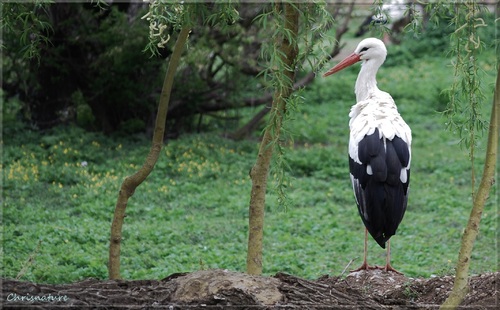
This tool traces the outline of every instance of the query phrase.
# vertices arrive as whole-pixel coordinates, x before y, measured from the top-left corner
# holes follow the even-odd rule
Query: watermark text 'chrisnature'
[[[6,300],[8,302],[24,302],[28,303],[41,302],[47,303],[66,302],[69,300],[69,297],[65,295],[54,295],[50,294],[40,295],[31,295],[28,293],[25,295],[20,295],[15,293],[11,293],[7,295]]]

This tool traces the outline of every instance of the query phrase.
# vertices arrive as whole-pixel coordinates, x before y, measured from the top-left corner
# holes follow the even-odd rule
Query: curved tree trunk
[[[157,117],[150,151],[142,167],[134,174],[125,178],[120,189],[115,209],[113,221],[111,227],[111,232],[109,252],[109,260],[108,271],[110,279],[116,279],[120,278],[120,250],[122,235],[122,227],[125,216],[125,210],[127,206],[128,200],[134,193],[136,188],[146,179],[153,169],[159,157],[162,147],[169,101],[175,73],[179,63],[181,55],[188,38],[190,28],[185,27],[181,29],[176,42],[174,48],[166,74],[159,102]]]
[[[488,141],[485,161],[482,179],[476,194],[474,197],[473,206],[466,228],[462,237],[462,241],[457,264],[453,290],[440,309],[455,309],[461,303],[468,291],[468,273],[473,246],[479,230],[479,226],[485,203],[489,196],[490,190],[495,181],[495,170],[498,152],[499,126],[500,119],[499,115],[500,101],[500,67],[497,74],[496,84],[488,135]]]
[[[264,224],[265,197],[267,186],[267,181],[274,143],[277,143],[279,137],[283,116],[286,110],[286,101],[293,92],[293,83],[295,76],[294,68],[298,53],[297,39],[299,16],[299,12],[296,5],[288,3],[283,4],[285,17],[285,30],[288,34],[275,43],[279,46],[280,55],[284,77],[280,87],[275,90],[272,106],[272,114],[270,118],[261,143],[256,163],[251,170],[250,175],[252,182],[252,186],[249,210],[249,233],[247,259],[247,274],[260,275],[262,271],[263,228]]]

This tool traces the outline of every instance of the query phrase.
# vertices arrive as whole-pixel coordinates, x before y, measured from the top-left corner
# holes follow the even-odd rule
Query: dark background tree
[[[171,41],[154,56],[144,50],[148,40],[148,23],[141,18],[147,13],[147,5],[140,3],[117,3],[103,9],[91,4],[77,3],[55,3],[51,4],[7,4],[4,9],[30,13],[27,19],[12,19],[17,25],[5,30],[4,39],[7,47],[4,52],[4,96],[8,98],[17,97],[22,104],[17,116],[25,123],[39,129],[46,129],[63,123],[74,122],[88,129],[108,133],[119,132],[127,134],[138,132],[151,132],[155,117],[155,100],[160,92],[162,78],[166,69],[163,59],[170,56]],[[266,83],[263,77],[256,78],[262,70],[261,47],[270,37],[271,29],[258,26],[254,21],[257,16],[270,9],[269,4],[262,3],[238,5],[238,19],[226,28],[214,27],[200,15],[190,36],[190,46],[179,67],[169,112],[170,119],[167,130],[172,136],[187,131],[203,131],[203,118],[210,117],[217,124],[224,126],[231,123],[233,131],[239,116],[238,109],[270,104],[273,92],[262,93],[262,88]],[[338,7],[331,8],[335,18],[346,21],[340,24],[336,37],[338,41],[346,31],[352,7],[346,12]],[[36,37],[46,39],[36,43],[39,55],[26,62],[21,54],[27,43],[32,43]],[[255,119],[238,131],[234,137],[239,138],[246,136],[256,128],[267,111],[258,114]],[[314,79],[314,71],[301,76],[295,87],[303,87]],[[311,37],[309,48],[314,48],[319,36]],[[332,56],[340,51],[339,44],[333,44]],[[24,34],[20,29],[28,29],[23,32],[29,38],[26,43],[18,38]],[[48,27],[37,27],[38,22],[46,23]],[[172,33],[173,29],[166,28],[165,32]]]
[[[108,133],[121,129],[126,131],[140,129],[149,118],[155,103],[150,94],[162,84],[158,76],[161,66],[161,59],[151,59],[145,54],[141,52],[147,41],[147,31],[140,21],[141,4],[117,4],[104,11],[90,4],[81,4],[57,3],[34,8],[37,18],[50,24],[51,28],[39,33],[35,30],[28,36],[33,37],[44,35],[48,41],[39,45],[39,57],[27,62],[18,61],[20,51],[23,47],[17,36],[17,31],[5,31],[4,38],[7,46],[4,63],[7,76],[4,80],[4,88],[7,97],[16,96],[23,102],[22,113],[24,120],[41,129],[50,128],[63,122],[78,121],[90,129],[98,129]],[[15,7],[19,4],[11,4]]]

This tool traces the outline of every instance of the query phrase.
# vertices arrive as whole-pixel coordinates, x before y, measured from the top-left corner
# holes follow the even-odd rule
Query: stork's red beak
[[[353,53],[340,62],[332,68],[325,73],[324,72],[323,77],[326,77],[339,71],[361,60],[359,54]]]

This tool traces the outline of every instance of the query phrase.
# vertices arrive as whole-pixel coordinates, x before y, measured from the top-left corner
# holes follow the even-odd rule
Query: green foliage
[[[481,38],[478,32],[478,28],[487,27],[494,28],[494,24],[487,25],[482,17],[476,17],[479,12],[479,8],[478,4],[471,2],[466,5],[466,10],[457,10],[452,22],[456,29],[452,37],[454,44],[451,51],[456,60],[453,62],[455,79],[449,91],[450,97],[450,102],[448,108],[445,112],[449,120],[448,124],[452,130],[457,130],[465,146],[470,149],[470,154],[471,160],[474,160],[474,147],[479,134],[480,136],[486,127],[486,121],[482,116],[480,110],[481,103],[484,102],[485,97],[482,90],[482,86],[481,82],[483,79],[480,73],[480,64],[478,60],[478,56],[486,38]]]
[[[87,74],[92,75],[85,97],[95,112],[99,110],[95,106],[105,104],[106,115],[95,114],[103,123],[103,116],[112,128],[104,131],[123,130],[123,133],[144,132],[145,122],[150,120],[152,112],[156,109],[157,99],[150,95],[162,86],[160,75],[165,71],[162,59],[151,59],[141,51],[147,40],[143,26],[138,20],[128,26],[128,17],[116,8],[111,8],[109,15],[99,26],[100,31],[85,34],[86,39],[90,42],[102,42],[103,46],[99,46],[100,54],[90,65],[93,70]],[[106,92],[96,93],[104,87]],[[106,126],[101,124],[101,128]]]
[[[92,109],[86,101],[84,96],[81,91],[78,90],[72,94],[71,99],[72,105],[76,107],[76,124],[80,127],[89,130],[95,129],[95,123],[96,119],[92,112]]]
[[[147,40],[147,31],[139,21],[132,19],[117,4],[104,11],[97,7],[82,3],[68,4],[55,3],[35,5],[35,9],[29,9],[30,4],[9,4],[5,9],[10,9],[8,16],[18,22],[33,23],[33,27],[22,27],[18,24],[6,23],[14,28],[5,32],[4,39],[8,46],[2,59],[4,68],[8,72],[2,86],[8,97],[18,96],[23,105],[21,119],[40,128],[48,128],[61,122],[74,121],[89,129],[100,129],[106,132],[117,130],[123,121],[141,119],[144,123],[151,118],[151,112],[157,102],[150,96],[161,84],[162,68],[163,61],[159,59],[151,59],[141,52]],[[20,53],[26,48],[36,52],[41,62],[30,61],[28,56],[20,57]],[[25,29],[33,39],[29,45],[20,38],[19,29]],[[49,26],[50,30],[40,28],[39,24]],[[26,19],[21,17],[30,16]]]
[[[14,278],[27,265],[23,279],[37,282],[66,283],[92,277],[107,278],[107,260],[110,223],[117,193],[122,179],[137,170],[149,148],[150,140],[108,137],[71,127],[61,127],[42,133],[26,129],[4,137],[2,165],[4,176],[3,224],[4,277]],[[180,139],[169,141],[152,174],[137,190],[128,205],[122,252],[122,275],[129,279],[160,279],[172,273],[203,268],[224,268],[244,272],[248,219],[248,199],[251,184],[248,173],[254,162],[258,144],[251,140],[236,142],[222,139],[217,132],[200,135],[183,135]],[[354,102],[353,85],[356,75],[355,68],[331,79],[320,79],[301,94],[306,100],[295,113],[295,120],[288,125],[295,138],[295,145],[284,144],[291,179],[287,189],[289,205],[285,212],[277,206],[277,192],[269,191],[264,242],[264,273],[268,275],[281,271],[308,278],[316,278],[324,274],[339,275],[353,258],[355,265],[361,262],[363,246],[363,225],[357,213],[348,173],[347,153],[349,108]],[[411,127],[414,135],[411,192],[408,210],[391,244],[393,265],[410,277],[452,274],[461,235],[469,214],[470,200],[470,163],[466,152],[460,149],[457,136],[446,130],[445,119],[435,111],[440,89],[446,88],[453,80],[453,68],[446,66],[447,59],[427,57],[414,66],[383,68],[379,78],[380,88],[391,92],[401,112]],[[491,244],[496,240],[498,217],[498,192],[495,188],[486,206],[479,235],[472,258],[471,273],[479,273],[497,270],[497,251]],[[369,240],[369,263],[381,265],[385,260],[385,251]],[[480,61],[494,57],[494,50],[480,56]],[[484,160],[478,157],[475,164],[479,170]],[[487,74],[484,83],[491,84],[493,77]],[[478,139],[480,149],[484,146],[484,137]],[[32,254],[34,263],[25,264]]]
[[[73,122],[87,129],[109,133],[122,130],[124,134],[152,126],[157,96],[165,68],[165,59],[170,56],[173,41],[168,38],[176,36],[180,23],[185,22],[193,25],[188,48],[184,55],[176,77],[169,114],[168,131],[175,134],[224,126],[241,117],[238,109],[248,106],[271,84],[262,76],[255,78],[264,68],[268,68],[268,57],[258,58],[262,46],[272,42],[274,28],[262,27],[255,20],[256,16],[272,7],[267,3],[240,3],[220,1],[210,3],[192,2],[153,1],[150,6],[135,4],[116,3],[106,6],[102,0],[90,3],[46,3],[35,8],[32,4],[8,3],[3,8],[10,8],[2,21],[2,27],[8,28],[4,33],[5,51],[2,61],[4,75],[2,87],[8,98],[17,97],[22,105],[18,118],[31,126],[46,129],[61,123]],[[317,71],[321,64],[313,62],[329,46],[318,44],[318,38],[323,37],[325,26],[329,21],[324,3],[303,4],[302,24],[312,27],[301,27],[300,59]],[[38,63],[21,56],[27,44],[43,61]],[[21,42],[22,31],[34,36],[33,41]],[[268,16],[264,19],[269,26],[274,16]],[[201,120],[210,127],[197,126]],[[144,52],[145,47],[155,53]],[[16,17],[30,16],[27,20]]]
[[[0,94],[2,110],[2,126],[8,128],[7,131],[2,133],[7,133],[9,134],[17,130],[21,130],[24,126],[18,119],[22,109],[22,103],[17,96],[9,98],[5,98],[4,92],[0,90]]]
[[[151,58],[141,52],[147,41],[147,30],[140,19],[134,19],[118,5],[114,5],[105,10],[92,5],[82,3],[64,4],[58,3],[44,4],[30,10],[29,4],[8,4],[10,20],[16,20],[18,24],[6,23],[14,28],[5,30],[3,38],[7,45],[2,60],[6,74],[2,86],[6,97],[18,97],[22,105],[19,119],[42,129],[49,128],[59,123],[76,122],[88,129],[99,129],[109,133],[119,129],[122,121],[141,120],[145,123],[152,118],[151,113],[157,102],[152,95],[160,86],[164,60],[157,58]],[[26,48],[44,61],[30,61],[29,56],[23,56],[23,52]],[[27,46],[19,29],[26,29],[33,38]],[[48,26],[41,30],[39,24]],[[21,21],[29,26],[22,27]],[[22,16],[30,16],[27,20]]]
[[[236,4],[229,1],[221,1],[209,4],[173,2],[168,0],[154,0],[149,2],[149,11],[142,18],[149,22],[149,41],[145,49],[150,51],[154,55],[159,55],[159,49],[164,48],[170,40],[170,33],[179,31],[181,27],[191,25],[191,27],[195,26],[199,20],[211,27],[218,26],[221,30],[235,23],[239,18],[239,13],[236,9]]]
[[[390,55],[386,60],[383,66],[397,66],[403,64],[410,64],[423,57],[438,56],[445,54],[449,50],[450,40],[449,38],[454,29],[449,25],[450,17],[446,16],[440,16],[438,20],[432,23],[429,22],[424,29],[411,29],[411,28],[404,32],[401,38],[401,44],[395,45],[391,47]]]
[[[403,33],[398,36],[399,44],[390,45],[390,54],[383,66],[397,66],[403,64],[411,64],[420,58],[440,56],[448,53],[456,47],[455,43],[457,36],[463,40],[467,40],[468,36],[462,33],[456,33],[453,37],[456,23],[465,22],[457,20],[465,18],[459,14],[456,14],[454,5],[445,2],[440,4],[430,5],[426,5],[426,13],[415,13],[411,23],[406,26]],[[494,38],[496,38],[495,15],[482,7],[478,7],[475,17],[477,36],[481,38],[481,44],[486,44],[490,48],[494,48],[496,45]],[[377,25],[374,28],[379,30],[380,33],[389,32],[384,25]],[[424,21],[421,14],[425,14],[429,15],[429,20]],[[380,8],[375,6],[379,10],[374,13],[379,13]]]
[[[26,60],[36,59],[40,64],[40,51],[42,47],[50,44],[49,33],[53,32],[51,25],[44,18],[48,14],[48,5],[54,1],[41,0],[37,0],[20,4],[18,3],[1,3],[2,15],[0,24],[0,28],[5,37],[17,37],[17,42],[9,41],[9,45],[13,43],[17,47],[22,58]],[[2,41],[2,49],[5,48]]]

